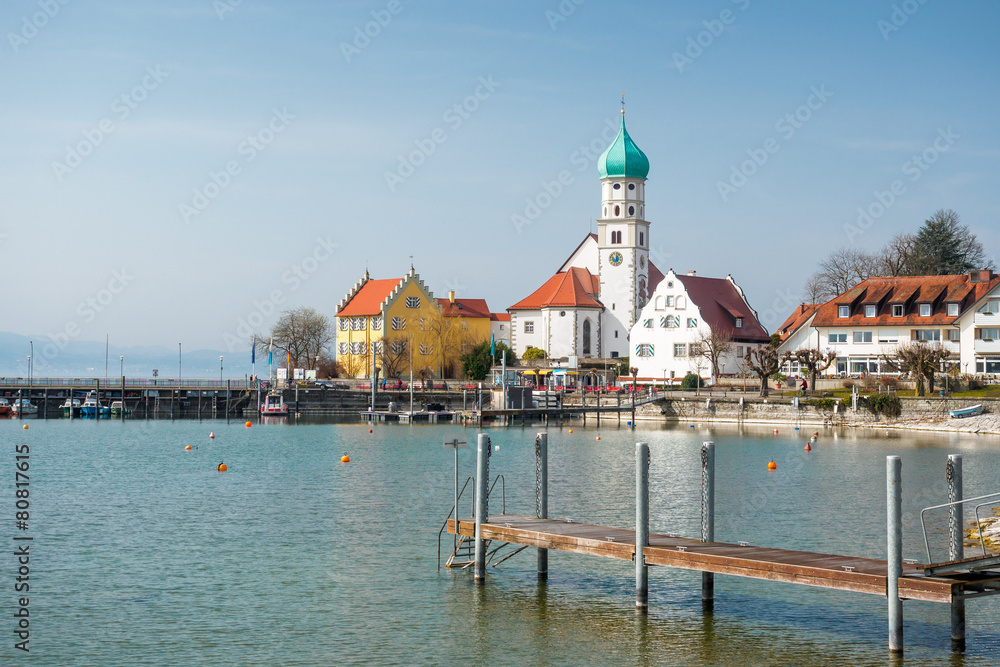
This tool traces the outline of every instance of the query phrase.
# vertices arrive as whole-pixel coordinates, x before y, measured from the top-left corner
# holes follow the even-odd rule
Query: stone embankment
[[[861,407],[857,411],[836,409],[814,404],[812,400],[801,399],[796,406],[794,399],[777,398],[698,396],[693,395],[668,397],[637,407],[636,420],[704,421],[757,424],[794,425],[832,425],[1000,434],[1000,399],[983,399],[900,398],[901,414],[898,418],[890,419]],[[961,419],[950,419],[948,411],[971,406],[979,403],[983,405],[984,411],[982,415]]]

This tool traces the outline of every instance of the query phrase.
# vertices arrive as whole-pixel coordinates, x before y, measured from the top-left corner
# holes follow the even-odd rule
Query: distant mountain
[[[29,341],[34,340],[33,377],[65,377],[70,378],[105,377],[105,367],[109,378],[119,377],[122,355],[126,376],[150,378],[157,369],[159,378],[176,378],[178,374],[178,349],[161,346],[144,346],[122,347],[111,345],[107,351],[105,342],[74,340],[56,343],[47,337],[32,338],[7,332],[0,332],[0,377],[28,377]],[[224,357],[222,378],[242,378],[251,374],[251,362],[249,349],[236,355],[224,350],[192,350],[182,349],[181,371],[184,378],[220,378],[220,356]],[[267,375],[266,356],[258,348],[259,361],[257,371],[259,375]]]

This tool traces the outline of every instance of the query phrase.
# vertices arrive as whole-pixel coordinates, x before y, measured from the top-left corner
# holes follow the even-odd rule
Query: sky
[[[112,345],[247,351],[251,332],[266,333],[283,310],[308,305],[333,318],[338,303],[368,268],[373,278],[401,277],[412,265],[436,295],[482,298],[500,312],[544,283],[591,229],[601,209],[596,160],[618,129],[623,92],[629,133],[651,162],[646,191],[652,261],[661,268],[736,279],[771,332],[800,301],[803,285],[821,259],[840,245],[876,250],[898,232],[912,232],[938,208],[955,209],[995,258],[1000,242],[1000,123],[1000,45],[995,36],[1000,4],[988,2],[842,0],[838,2],[540,0],[491,2],[198,0],[153,1],[7,0],[0,10],[0,330],[63,347],[67,341],[111,341]]]

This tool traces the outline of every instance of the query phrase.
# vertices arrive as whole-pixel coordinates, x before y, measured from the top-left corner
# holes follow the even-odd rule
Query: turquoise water
[[[14,446],[31,446],[31,658],[13,649],[13,549],[0,562],[5,609],[0,626],[5,664],[73,665],[399,664],[888,664],[884,598],[717,576],[715,614],[701,613],[699,573],[650,567],[650,610],[647,617],[634,612],[634,569],[632,563],[552,552],[548,585],[536,584],[532,549],[491,570],[486,586],[475,587],[468,572],[436,569],[438,530],[453,500],[453,455],[441,442],[456,434],[471,441],[461,453],[461,477],[473,474],[475,430],[449,426],[365,426],[352,424],[258,425],[204,421],[102,422],[31,421],[28,432],[17,422],[0,422],[4,481],[1,505],[13,519]],[[924,559],[918,509],[943,501],[946,454],[964,454],[966,496],[1000,490],[1000,438],[824,431],[813,452],[803,452],[807,431],[687,427],[604,430],[598,443],[593,429],[550,429],[550,516],[631,528],[634,520],[634,444],[641,439],[651,443],[651,528],[696,537],[700,524],[700,444],[709,438],[717,443],[717,539],[825,552],[885,557],[885,455],[903,457],[904,556]],[[968,651],[962,659],[951,655],[946,605],[905,601],[906,664],[996,664],[1000,659],[1000,599],[968,602]],[[505,474],[508,512],[534,513],[534,427],[488,430],[495,446],[490,472]],[[4,519],[5,542],[12,543],[14,521]],[[773,457],[779,470],[768,474],[765,463]]]

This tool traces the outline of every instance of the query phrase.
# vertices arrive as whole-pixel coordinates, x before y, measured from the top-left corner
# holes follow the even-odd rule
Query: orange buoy
[[[342,463],[348,463],[350,462],[350,458],[348,455],[344,454],[340,459]]]
[[[806,452],[813,450],[808,442],[807,443],[804,448]]]
[[[597,435],[596,438],[597,441],[601,440],[601,436],[599,435]]]
[[[370,427],[369,432],[370,433],[374,432],[373,431]]]
[[[210,439],[214,439],[215,437],[214,431],[211,431],[209,437]]]
[[[767,464],[767,468],[770,472],[777,469],[777,464],[772,460]]]
[[[30,427],[26,424],[24,424],[22,428],[25,430],[28,430],[29,428]]]
[[[818,437],[819,432],[817,431],[819,430],[815,431],[814,432],[814,436]]]
[[[568,433],[572,434],[573,433],[573,429],[569,429],[568,432]]]
[[[185,448],[185,450],[190,450],[193,448],[189,445],[188,444]]]
[[[223,463],[220,463],[217,468],[218,471],[223,472],[227,471],[228,469],[227,465]]]
[[[250,421],[246,421],[245,423],[245,427],[247,428],[251,428],[252,426],[252,422]]]
[[[779,431],[776,427],[773,431],[774,434],[778,434],[779,432]]]

